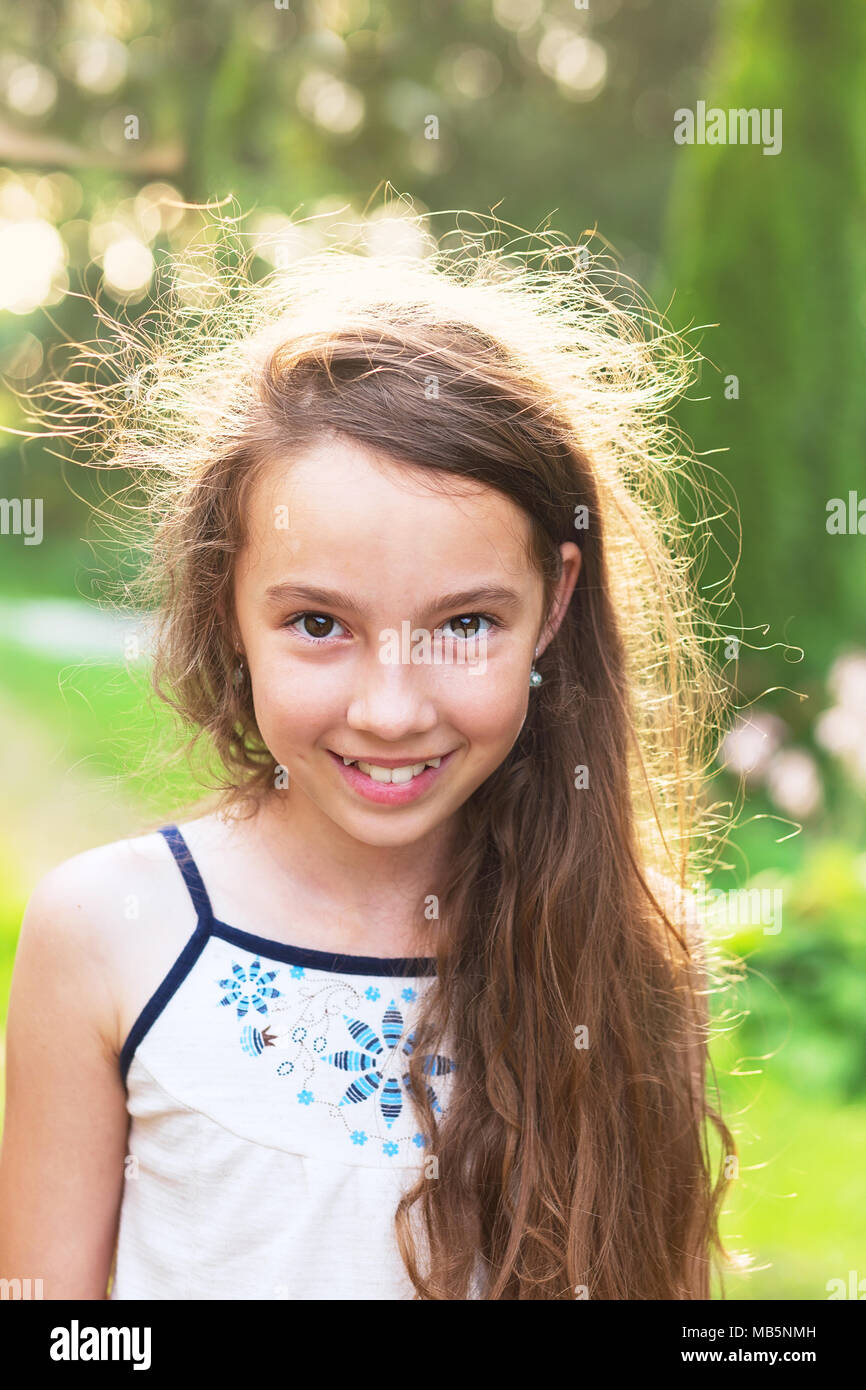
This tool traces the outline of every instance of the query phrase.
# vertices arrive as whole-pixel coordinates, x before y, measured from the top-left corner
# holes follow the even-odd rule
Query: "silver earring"
[[[236,689],[240,687],[243,681],[244,675],[244,667],[243,658],[239,659],[233,674],[233,684]]]
[[[530,688],[538,688],[543,682],[543,677],[541,673],[537,671],[533,663],[529,679]],[[538,654],[538,650],[536,646],[535,654],[536,658]]]

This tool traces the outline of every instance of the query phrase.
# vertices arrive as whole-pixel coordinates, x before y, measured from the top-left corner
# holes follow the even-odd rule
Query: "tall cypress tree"
[[[744,546],[735,588],[745,624],[771,623],[770,632],[752,637],[757,644],[786,641],[806,647],[806,665],[794,668],[796,685],[820,674],[839,646],[866,641],[866,534],[829,534],[827,504],[854,491],[866,503],[866,9],[861,0],[839,0],[827,7],[810,0],[725,0],[720,9],[713,55],[692,107],[781,110],[781,152],[764,154],[762,144],[678,144],[657,301],[666,304],[674,326],[719,324],[695,336],[709,362],[678,413],[698,452],[728,448],[706,460],[728,478],[738,496]],[[768,666],[752,658],[753,676],[763,682]],[[704,579],[718,578],[723,569],[717,556]]]

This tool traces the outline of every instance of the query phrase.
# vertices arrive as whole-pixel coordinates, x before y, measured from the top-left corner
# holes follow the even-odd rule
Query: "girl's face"
[[[524,557],[531,524],[520,508],[492,489],[456,478],[445,493],[424,488],[413,469],[382,460],[356,442],[336,437],[318,443],[294,461],[264,471],[252,493],[246,545],[239,555],[234,579],[238,645],[249,670],[258,729],[274,758],[288,772],[288,798],[298,798],[358,841],[382,847],[410,844],[445,822],[505,759],[525,720],[535,648],[543,649],[559,622],[541,636],[543,582]],[[566,542],[556,613],[561,618],[580,572],[580,548]],[[344,765],[344,758],[361,761],[367,770]],[[442,761],[418,774],[420,763]]]

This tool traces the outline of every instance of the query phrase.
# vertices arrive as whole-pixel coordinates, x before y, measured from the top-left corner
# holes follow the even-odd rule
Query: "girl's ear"
[[[563,562],[562,573],[559,580],[550,618],[539,636],[537,654],[540,655],[555,635],[565,615],[580,573],[582,561],[582,552],[575,542],[564,542],[559,547]]]

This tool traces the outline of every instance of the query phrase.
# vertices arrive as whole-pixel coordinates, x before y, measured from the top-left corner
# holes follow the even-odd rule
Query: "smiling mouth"
[[[345,766],[353,766],[376,782],[387,784],[406,784],[425,772],[428,767],[438,768],[447,754],[412,763],[408,762],[393,766],[387,766],[358,759],[352,759],[340,754],[334,753],[334,757],[339,757]]]

